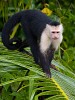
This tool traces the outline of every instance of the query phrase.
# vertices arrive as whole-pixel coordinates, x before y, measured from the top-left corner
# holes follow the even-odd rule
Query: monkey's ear
[[[46,24],[46,28],[49,29],[50,29],[50,25],[48,24]]]
[[[60,24],[60,29],[62,34],[63,33],[64,29],[62,24]]]
[[[51,25],[47,24],[46,23],[46,28],[47,32],[51,33],[49,32],[51,32]]]

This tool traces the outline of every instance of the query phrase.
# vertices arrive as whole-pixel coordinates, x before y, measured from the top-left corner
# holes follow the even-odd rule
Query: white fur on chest
[[[51,43],[54,49],[57,50],[60,45],[60,43],[61,43],[63,38],[62,34],[60,34],[60,38],[52,41],[52,43]]]
[[[49,47],[51,43],[50,40],[44,32],[41,37],[40,44],[40,49],[43,54]]]

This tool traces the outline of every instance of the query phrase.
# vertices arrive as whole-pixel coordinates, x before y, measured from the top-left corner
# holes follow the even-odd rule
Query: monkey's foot
[[[21,52],[27,54],[27,55],[32,56],[32,54],[27,51],[23,49],[24,50],[18,50]]]
[[[58,71],[58,69],[54,66],[56,65],[51,64],[51,68]]]

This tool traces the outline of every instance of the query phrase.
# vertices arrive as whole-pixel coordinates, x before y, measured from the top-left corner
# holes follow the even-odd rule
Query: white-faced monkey
[[[26,10],[15,14],[10,18],[9,19],[5,25],[2,32],[2,41],[5,46],[9,49],[14,50],[14,49],[18,49],[21,45],[19,42],[19,41],[16,40],[16,44],[12,44],[10,38],[11,32],[13,28],[16,24],[21,23],[23,29],[28,43],[31,49],[31,51],[32,53],[36,64],[40,64],[40,65],[45,73],[46,73],[48,77],[51,77],[50,68],[51,62],[53,58],[54,52],[54,51],[58,49],[58,47],[62,41],[63,37],[62,32],[63,34],[63,25],[60,23],[56,21],[53,21],[47,16],[41,12],[36,10]]]

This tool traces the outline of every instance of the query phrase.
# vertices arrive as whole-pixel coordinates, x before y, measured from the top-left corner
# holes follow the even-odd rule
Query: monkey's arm
[[[41,66],[43,70],[49,78],[50,77],[51,77],[50,67],[49,63],[48,58],[47,56],[42,54],[42,53],[39,54],[40,62],[40,66]]]
[[[54,57],[54,54],[55,50],[53,49],[49,49],[51,50],[48,50],[46,55],[44,56],[45,55],[41,55],[41,57],[42,67],[44,71],[48,77],[52,77],[51,76],[50,68],[54,68],[52,69],[57,70],[57,68],[53,65],[51,63]]]
[[[50,65],[51,65],[51,62],[54,57],[54,55],[55,49],[51,49],[47,51],[48,60]]]
[[[48,56],[49,64],[51,68],[58,71],[58,69],[54,66],[56,65],[51,64],[52,61],[54,57],[54,54],[55,50],[53,48],[51,51],[51,48],[48,52]]]

